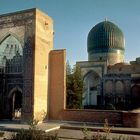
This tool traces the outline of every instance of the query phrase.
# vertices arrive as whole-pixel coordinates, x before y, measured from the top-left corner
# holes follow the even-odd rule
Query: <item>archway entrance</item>
[[[98,91],[99,91],[99,86],[101,78],[100,78],[99,74],[92,70],[88,72],[84,77],[85,89],[83,95],[84,97],[83,102],[84,108],[90,108],[88,109],[93,108],[98,108],[100,101],[100,97],[101,97]]]
[[[11,119],[21,119],[21,115],[22,103],[22,94],[21,90],[20,90],[17,88],[16,88],[11,92],[10,97],[10,113]]]

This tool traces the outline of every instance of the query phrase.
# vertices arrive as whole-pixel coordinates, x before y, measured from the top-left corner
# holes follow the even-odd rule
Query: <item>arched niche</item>
[[[4,66],[5,64],[6,59],[8,60],[13,59],[13,58],[17,53],[18,52],[22,57],[23,53],[23,50],[21,44],[17,38],[11,34],[8,34],[8,35],[4,37],[0,44],[0,66]]]
[[[87,86],[87,84],[91,87],[95,87],[99,84],[101,79],[99,75],[94,71],[89,71],[84,77],[84,81]]]
[[[98,100],[98,95],[99,97],[98,93],[98,89],[100,82],[101,78],[100,77],[96,72],[92,70],[93,71],[89,71],[84,77],[84,79],[85,89],[83,95],[84,96],[83,105],[87,108],[91,107],[92,106],[97,106],[99,101]]]
[[[135,86],[134,84],[131,88],[131,96],[132,104],[133,108],[139,108],[140,106],[140,85],[135,84]]]
[[[105,85],[105,89],[103,90],[105,90],[105,94],[112,94],[113,92],[113,82],[111,80],[107,80],[109,81],[106,81]]]
[[[115,85],[115,89],[117,94],[124,93],[124,85],[122,81],[117,81]]]

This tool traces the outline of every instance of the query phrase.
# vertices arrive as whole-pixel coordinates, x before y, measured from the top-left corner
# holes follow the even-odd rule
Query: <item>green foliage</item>
[[[28,126],[29,124],[29,129],[34,130],[38,129],[36,127],[39,121],[35,119],[30,119],[32,120],[27,121]]]
[[[46,133],[40,130],[36,130],[32,129],[26,130],[23,129],[19,131],[19,132],[12,135],[11,140],[45,140],[45,137],[44,136],[45,134]]]
[[[47,136],[47,140],[59,140],[58,135],[56,132],[55,135],[51,135]]]
[[[70,63],[67,63],[66,76],[66,83],[67,99],[67,108],[72,109],[78,109],[82,107],[82,100],[83,84],[83,79],[81,74],[81,70],[79,66],[77,64],[72,70],[71,67],[69,64]]]
[[[36,120],[31,120],[33,119],[29,120],[27,123],[29,124],[29,130],[22,129],[18,132],[14,134],[11,136],[11,140],[24,140],[22,139],[27,140],[39,140],[44,139],[42,137],[44,133],[43,131],[39,130],[37,130],[36,126],[38,123],[38,121]]]
[[[12,134],[11,139],[12,140],[58,140],[57,132],[53,137],[53,135],[49,136],[43,131],[42,130],[38,130],[36,126],[37,126],[38,122],[37,120],[31,120],[29,121],[28,122],[28,123],[30,126],[28,130],[21,129],[19,132]]]
[[[72,71],[72,69],[69,63],[69,61],[67,61],[66,66],[66,75],[71,75]]]
[[[13,135],[12,134],[11,140],[58,140],[59,139],[56,133],[53,137],[53,135],[48,136],[44,131],[38,130],[22,130],[24,129],[21,130],[17,133]]]
[[[109,103],[106,107],[107,110],[116,110],[115,106],[113,104]]]
[[[0,137],[3,137],[4,133],[5,132],[0,132]]]

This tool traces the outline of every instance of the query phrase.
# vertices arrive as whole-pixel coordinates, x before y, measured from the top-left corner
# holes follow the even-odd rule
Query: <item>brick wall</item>
[[[128,127],[133,127],[140,128],[140,112],[132,112],[134,111],[130,112],[126,111],[127,112],[123,112],[123,126]]]
[[[49,115],[48,117],[53,120],[61,120],[62,113],[65,107],[65,100],[66,96],[65,93],[66,89],[65,83],[66,85],[65,78],[65,64],[66,66],[65,57],[65,50],[54,50],[50,52],[50,61],[49,78],[49,93],[48,103]]]
[[[55,114],[55,116],[48,118],[51,119],[57,120],[70,121],[88,122],[89,122],[97,124],[103,124],[105,119],[108,119],[109,124],[114,125],[112,126],[121,125],[125,127],[131,127],[140,128],[140,112],[126,111],[113,111],[99,110],[79,109],[64,109],[62,112],[62,110],[57,114]]]
[[[71,109],[66,109],[62,111],[62,112],[60,116],[60,112],[57,118],[58,120],[71,121],[80,121],[85,122],[100,123],[104,123],[104,120],[107,119],[108,119],[109,123],[114,125],[118,124],[122,124],[122,112],[120,111],[107,111],[88,110],[89,109],[85,110],[81,109],[77,110]]]

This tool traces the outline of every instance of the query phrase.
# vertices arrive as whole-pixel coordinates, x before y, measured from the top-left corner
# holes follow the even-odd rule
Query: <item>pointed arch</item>
[[[88,75],[93,74],[99,77],[100,78],[101,78],[99,74],[93,70],[91,70],[87,72],[83,77],[84,80]]]
[[[22,94],[22,89],[18,86],[14,87],[14,88],[10,90],[8,97],[9,99],[15,91],[20,91]]]
[[[109,80],[105,82],[105,90],[104,88],[105,94],[113,94],[113,81],[111,80]]]
[[[11,90],[9,93],[8,98],[9,113],[9,115],[11,119],[16,118],[21,119],[21,114],[22,116],[21,112],[22,108],[22,104],[23,96],[21,88],[18,86],[17,86],[12,89]]]
[[[7,31],[7,33],[3,35],[4,36],[0,38],[0,46],[6,38],[10,36],[12,36],[16,38],[20,43],[23,48],[23,41],[19,38],[17,34],[14,33],[9,31],[8,33]]]
[[[97,105],[99,100],[97,99],[98,95],[99,87],[101,79],[100,75],[96,72],[93,70],[89,70],[84,76],[85,90],[83,94],[85,98],[83,100],[83,105],[86,106],[91,105],[89,106]]]
[[[116,80],[115,87],[116,93],[122,93],[120,94],[124,93],[124,83],[122,81],[118,80],[117,82]]]
[[[16,52],[19,52],[22,56],[23,54],[23,48],[21,44],[21,43],[16,35],[11,33],[8,33],[6,34],[1,38],[0,43],[0,62],[2,62],[3,56],[6,56],[7,59],[12,59],[16,54]]]

